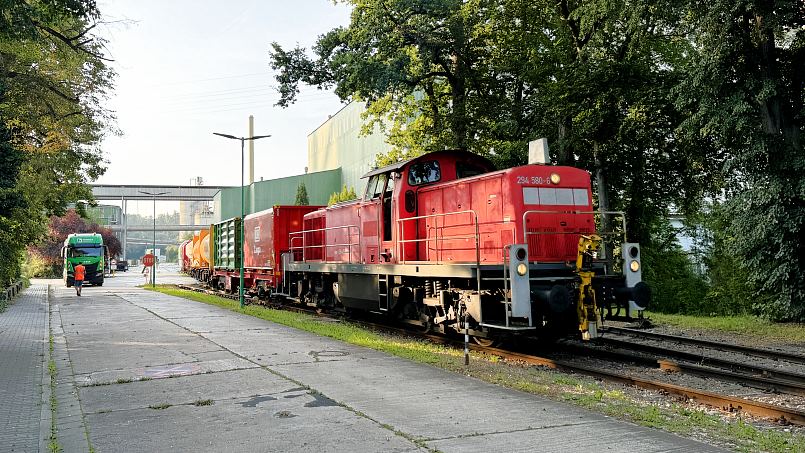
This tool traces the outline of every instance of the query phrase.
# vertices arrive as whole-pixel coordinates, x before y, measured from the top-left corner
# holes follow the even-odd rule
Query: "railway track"
[[[706,347],[712,349],[724,351],[736,352],[774,360],[787,361],[800,364],[805,364],[805,355],[782,351],[751,347],[694,338],[685,337],[674,335],[651,332],[628,328],[610,327],[606,327],[603,332],[608,332],[640,338],[665,341],[669,341],[681,344]]]
[[[652,390],[660,391],[711,406],[730,413],[741,412],[755,416],[771,418],[780,422],[805,426],[805,411],[717,393],[633,376],[608,370],[603,368],[580,365],[567,360],[560,360],[497,348],[470,344],[471,350],[497,356],[507,360],[516,361],[589,376],[596,378]],[[641,356],[621,352],[607,351],[600,353],[611,358],[634,361],[645,365],[658,366],[663,369],[728,380],[769,390],[805,395],[805,376],[797,375],[788,375],[789,379],[779,377],[757,376],[732,370],[721,370],[690,363],[683,363]],[[393,332],[425,339],[463,349],[465,343],[441,336],[417,332],[407,329],[360,320],[352,322],[374,329]],[[236,300],[239,296],[189,285],[176,285],[180,288]],[[270,307],[322,316],[329,316],[308,308],[281,304],[271,304]],[[635,343],[624,342],[631,348]],[[752,372],[759,372],[755,367]]]
[[[774,393],[785,393],[794,395],[805,396],[805,375],[789,372],[781,373],[784,377],[769,376],[758,370],[767,368],[743,365],[736,362],[726,361],[718,361],[728,368],[715,368],[708,363],[704,364],[699,361],[686,362],[669,360],[656,356],[648,356],[635,352],[609,350],[581,345],[571,344],[564,344],[562,348],[573,353],[607,358],[618,361],[636,363],[647,367],[728,381]],[[625,343],[623,347],[631,347],[632,343]]]

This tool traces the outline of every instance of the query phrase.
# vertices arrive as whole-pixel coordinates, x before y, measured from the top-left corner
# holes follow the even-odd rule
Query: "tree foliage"
[[[604,209],[627,210],[631,240],[647,242],[652,221],[663,216],[671,206],[692,206],[713,182],[704,168],[711,167],[715,157],[696,141],[681,141],[674,127],[681,121],[670,91],[679,81],[678,64],[689,45],[668,33],[676,15],[649,2],[626,0],[568,1],[526,0],[482,1],[435,0],[427,2],[355,0],[351,23],[321,35],[310,57],[302,47],[288,50],[273,42],[269,61],[278,74],[281,107],[294,103],[301,83],[332,88],[344,100],[362,100],[368,103],[365,131],[381,125],[394,149],[381,163],[434,150],[458,147],[489,156],[501,167],[525,164],[527,141],[548,136],[557,163],[587,168],[601,181],[597,196]]]
[[[111,230],[80,216],[74,209],[69,209],[64,216],[52,216],[49,221],[47,236],[29,249],[29,253],[55,269],[61,268],[62,262],[60,252],[68,235],[74,233],[98,233],[102,236],[104,245],[108,247],[109,257],[116,257],[122,255],[122,247],[120,242]]]
[[[295,200],[294,204],[298,206],[306,206],[310,204],[308,195],[306,187],[304,182],[300,182],[298,186]]]
[[[340,192],[334,192],[329,198],[328,203],[328,207],[338,203],[357,199],[358,197],[353,187],[348,188],[345,184]]]
[[[48,216],[63,214],[68,203],[92,197],[86,183],[98,177],[105,170],[99,144],[104,134],[112,130],[108,126],[114,117],[102,106],[114,76],[103,55],[104,41],[92,33],[101,16],[93,0],[58,0],[46,2],[31,2],[16,0],[0,0],[3,12],[0,16],[0,144],[3,164],[0,169],[0,259],[4,264],[0,269],[0,287],[19,275],[22,253],[26,246],[45,234]]]
[[[689,2],[687,21],[680,24],[695,44],[686,68],[686,74],[677,88],[677,104],[689,114],[679,129],[689,136],[706,140],[727,156],[722,172],[726,193],[724,234],[730,250],[739,260],[748,279],[764,302],[756,307],[761,313],[777,319],[805,320],[805,240],[805,156],[801,137],[805,126],[805,3],[769,0],[716,0],[708,2]]]

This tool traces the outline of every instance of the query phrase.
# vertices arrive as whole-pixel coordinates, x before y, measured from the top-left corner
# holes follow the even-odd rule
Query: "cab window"
[[[364,200],[369,200],[379,198],[383,192],[387,176],[384,174],[372,176],[367,184]]]
[[[414,164],[409,168],[408,179],[409,185],[415,186],[439,181],[441,178],[441,173],[439,163],[436,161],[430,161],[426,162],[419,162]]]

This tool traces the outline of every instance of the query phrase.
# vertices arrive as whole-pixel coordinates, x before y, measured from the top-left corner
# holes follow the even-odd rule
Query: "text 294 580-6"
[[[546,183],[546,178],[539,176],[517,176],[517,184],[524,185],[528,184],[539,185]]]

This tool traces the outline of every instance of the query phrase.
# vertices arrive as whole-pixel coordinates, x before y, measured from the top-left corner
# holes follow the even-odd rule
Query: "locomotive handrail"
[[[471,238],[475,240],[476,256],[477,265],[480,266],[480,237],[477,213],[473,210],[465,210],[442,213],[436,213],[425,215],[397,219],[399,238],[397,241],[401,251],[398,255],[398,260],[403,263],[406,262],[403,245],[407,243],[413,243],[435,241],[437,248],[436,262],[441,263],[438,253],[439,249],[438,247],[440,240],[439,235],[439,229],[458,227],[464,227],[470,225],[475,225],[475,235],[464,235],[442,236],[440,241],[457,239],[469,239]],[[436,225],[429,228],[435,231],[434,237],[430,237],[430,233],[428,231],[428,237],[420,239],[404,239],[404,233],[403,222],[431,218],[436,219]],[[446,226],[443,224],[438,226],[438,219],[450,216],[463,214],[471,214],[471,222],[466,225],[454,225]],[[429,256],[430,249],[426,248]]]
[[[360,240],[361,232],[357,225],[343,225],[341,226],[329,227],[317,229],[305,230],[289,233],[289,250],[293,252],[298,250],[302,250],[302,261],[306,262],[306,250],[310,248],[321,248],[323,253],[322,261],[326,261],[326,252],[329,247],[342,247],[346,246],[348,248],[349,262],[352,262],[352,246],[360,246]],[[332,244],[328,244],[325,237],[321,244],[311,245],[307,245],[305,241],[305,234],[308,233],[325,232],[325,231],[346,229],[348,237],[351,238],[353,234],[351,231],[352,227],[356,230],[358,239],[357,242],[353,242]],[[294,246],[294,240],[302,239],[302,246]]]
[[[464,210],[445,213],[435,213],[427,215],[410,217],[401,219],[397,219],[398,233],[398,261],[402,263],[406,262],[405,255],[404,244],[410,242],[414,243],[431,240],[429,238],[405,240],[404,233],[403,222],[407,221],[431,218],[438,219],[451,215],[470,214],[472,222],[475,228],[475,232],[474,236],[466,235],[459,237],[448,237],[448,239],[465,239],[474,238],[475,242],[476,256],[476,279],[478,294],[481,290],[480,253],[480,231],[477,213],[473,210]],[[435,229],[435,240],[437,247],[437,263],[440,262],[438,254],[439,237],[438,234],[439,228],[437,219]],[[429,253],[427,246],[425,250]],[[441,229],[445,229],[444,224]],[[444,236],[441,241],[445,241]]]

